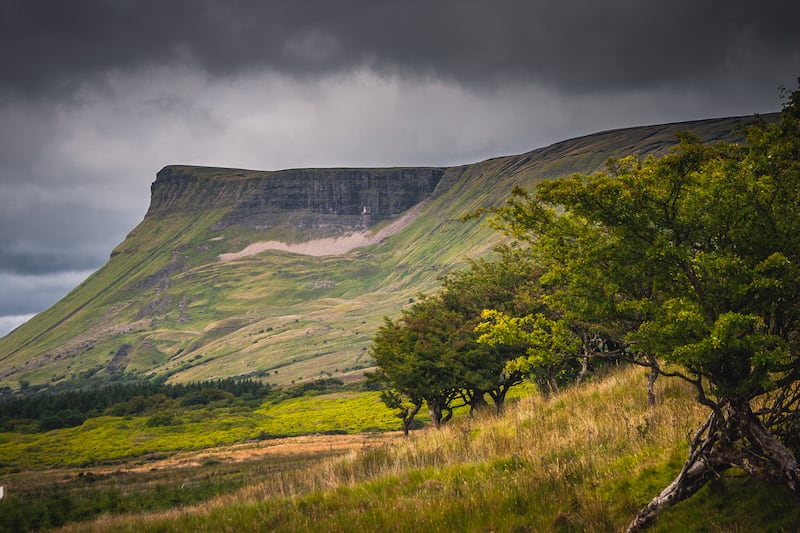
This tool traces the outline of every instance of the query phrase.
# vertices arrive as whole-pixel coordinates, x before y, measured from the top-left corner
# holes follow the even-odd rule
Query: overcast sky
[[[0,335],[54,303],[106,261],[112,248],[142,219],[149,203],[149,186],[164,164],[193,164],[263,169],[332,166],[451,165],[522,152],[572,137],[619,127],[774,111],[780,108],[779,86],[795,89],[800,71],[800,4],[795,0],[681,0],[659,1],[625,0],[492,1],[450,0],[345,1],[61,0],[0,0]]]

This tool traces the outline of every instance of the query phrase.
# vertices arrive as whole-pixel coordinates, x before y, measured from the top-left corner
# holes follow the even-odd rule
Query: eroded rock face
[[[237,224],[256,229],[267,229],[279,226],[290,226],[303,230],[322,230],[327,233],[366,228],[377,222],[395,217],[430,196],[440,181],[445,169],[439,168],[343,169],[303,169],[268,172],[181,166],[168,166],[161,170],[151,188],[151,203],[148,216],[163,217],[175,212],[197,211],[212,208],[229,208],[214,228],[221,229]]]

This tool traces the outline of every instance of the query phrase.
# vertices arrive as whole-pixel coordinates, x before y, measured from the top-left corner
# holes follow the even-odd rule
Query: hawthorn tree
[[[522,354],[506,364],[507,372],[518,372],[522,375],[529,375],[533,377],[543,395],[548,396],[559,391],[557,375],[579,350],[579,340],[570,330],[563,320],[550,320],[543,314],[530,314],[520,317],[514,317],[493,309],[486,309],[482,315],[483,321],[474,329],[480,336],[477,342],[491,346],[516,346]]]
[[[452,417],[453,402],[459,398],[460,385],[457,353],[464,343],[458,340],[458,316],[444,307],[439,299],[432,297],[423,297],[405,310],[397,322],[387,318],[372,340],[371,355],[375,361],[378,370],[369,378],[381,383],[390,390],[381,396],[388,407],[397,409],[406,433],[423,402],[427,403],[432,424],[437,428]]]
[[[387,407],[396,411],[396,416],[401,419],[404,435],[408,436],[414,419],[425,401],[422,396],[414,393],[414,391],[404,392],[395,388],[381,390],[380,396],[381,400]],[[380,381],[389,381],[385,375],[375,374],[370,375]]]
[[[591,235],[603,264],[580,271],[580,259],[569,253],[553,254],[551,264],[561,263],[552,278],[562,289],[554,292],[554,299],[574,304],[572,319],[601,325],[621,339],[617,350],[661,359],[677,370],[668,372],[655,365],[656,372],[685,380],[693,386],[699,402],[710,409],[708,417],[691,438],[689,456],[676,478],[639,512],[627,529],[637,531],[650,526],[662,509],[688,497],[721,472],[735,466],[757,478],[782,482],[800,498],[800,466],[790,445],[797,444],[800,425],[800,213],[800,91],[791,93],[777,123],[760,122],[748,130],[743,145],[724,143],[704,145],[692,134],[681,134],[678,145],[663,157],[629,158],[609,163],[607,172],[539,183],[537,195],[517,204],[519,216],[510,217],[519,232],[530,232],[530,239],[560,239],[569,247],[577,236],[560,227],[583,227]],[[552,251],[564,250],[564,246],[551,246]]]
[[[579,382],[597,364],[624,359],[655,369],[659,366],[652,354],[635,354],[626,349],[625,334],[643,318],[636,309],[625,307],[623,303],[651,293],[654,268],[649,262],[635,262],[621,267],[618,260],[626,253],[604,228],[569,212],[561,212],[541,202],[534,193],[516,186],[506,204],[492,210],[491,226],[512,239],[511,245],[519,261],[535,264],[535,274],[519,292],[527,296],[527,309],[486,309],[476,331],[481,334],[480,342],[494,346],[516,346],[520,356],[508,367],[520,369],[535,379],[543,394],[557,391],[558,383]],[[648,393],[649,403],[655,403],[653,388],[656,372],[652,369]]]
[[[522,383],[525,372],[508,364],[525,351],[524,347],[497,343],[479,343],[476,328],[481,322],[484,309],[491,308],[511,313],[522,313],[541,310],[541,302],[530,297],[533,292],[531,286],[540,272],[534,263],[520,256],[519,251],[505,246],[500,246],[495,249],[496,258],[492,261],[481,259],[470,261],[466,269],[452,272],[442,279],[442,289],[439,294],[443,304],[460,315],[460,328],[462,335],[472,340],[468,350],[463,351],[460,358],[460,365],[462,369],[462,384],[466,400],[474,409],[486,405],[483,395],[489,395],[497,413],[503,410],[506,395],[512,387]]]
[[[386,387],[381,396],[385,404],[396,411],[406,433],[423,402],[428,405],[432,423],[437,426],[448,421],[453,408],[459,400],[473,411],[488,407],[486,396],[490,397],[497,412],[502,411],[506,395],[512,387],[522,382],[524,371],[506,365],[525,351],[514,346],[479,343],[475,326],[480,323],[482,310],[489,305],[506,310],[529,310],[529,291],[522,290],[532,277],[533,262],[519,261],[514,251],[498,248],[499,260],[494,262],[483,260],[470,261],[466,269],[450,273],[442,278],[442,289],[435,295],[421,298],[403,312],[398,321],[387,319],[374,337],[371,354],[378,368],[370,377]]]

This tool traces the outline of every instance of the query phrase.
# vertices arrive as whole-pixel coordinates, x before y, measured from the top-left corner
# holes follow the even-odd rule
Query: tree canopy
[[[525,314],[537,309],[541,302],[530,298],[528,287],[538,267],[530,261],[520,261],[516,251],[500,247],[495,261],[479,260],[471,261],[466,269],[449,273],[441,279],[442,289],[433,296],[423,296],[403,311],[397,321],[387,318],[373,339],[371,353],[378,368],[371,378],[387,387],[383,394],[384,402],[396,411],[406,431],[423,402],[427,403],[432,423],[437,426],[448,420],[455,405],[467,405],[473,410],[488,407],[487,395],[497,411],[502,410],[507,392],[522,381],[526,369],[509,366],[509,362],[524,354],[526,349],[523,345],[477,342],[481,333],[476,330],[485,308],[491,307],[505,311]]]
[[[616,352],[638,360],[658,358],[669,365],[669,372],[653,363],[654,371],[683,379],[695,386],[698,400],[710,409],[709,417],[693,438],[689,457],[677,478],[644,508],[630,525],[630,531],[647,527],[664,507],[688,497],[721,471],[736,466],[757,477],[782,481],[800,497],[800,468],[790,445],[797,442],[800,393],[800,175],[800,92],[792,92],[777,122],[761,122],[747,130],[744,144],[703,144],[691,133],[682,134],[677,145],[665,155],[608,161],[607,171],[539,183],[534,194],[518,189],[507,204],[496,211],[496,226],[530,247],[545,272],[539,279],[546,288],[545,302],[581,339],[602,339],[592,349],[615,347]],[[516,339],[526,336],[530,347],[553,345],[542,334],[559,332],[541,316],[520,317],[516,327],[509,317],[491,314],[487,334],[494,335],[517,328]]]

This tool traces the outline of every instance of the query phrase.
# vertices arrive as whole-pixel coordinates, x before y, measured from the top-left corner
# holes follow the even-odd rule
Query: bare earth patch
[[[195,467],[210,459],[226,462],[244,462],[272,455],[288,457],[295,455],[300,456],[368,449],[402,437],[402,432],[395,431],[391,432],[338,435],[308,435],[273,439],[232,445],[194,451],[178,452],[166,458],[152,461],[143,461],[140,457],[124,465],[117,464],[104,467],[96,467],[91,469],[93,473],[130,472]]]
[[[399,218],[376,233],[366,231],[353,233],[346,236],[317,239],[300,243],[286,243],[279,241],[263,241],[254,243],[238,252],[219,254],[219,260],[228,261],[242,258],[257,254],[267,250],[276,250],[311,256],[320,256],[343,255],[354,249],[375,244],[397,233],[409,225],[421,212],[424,202],[421,202],[408,210]]]

